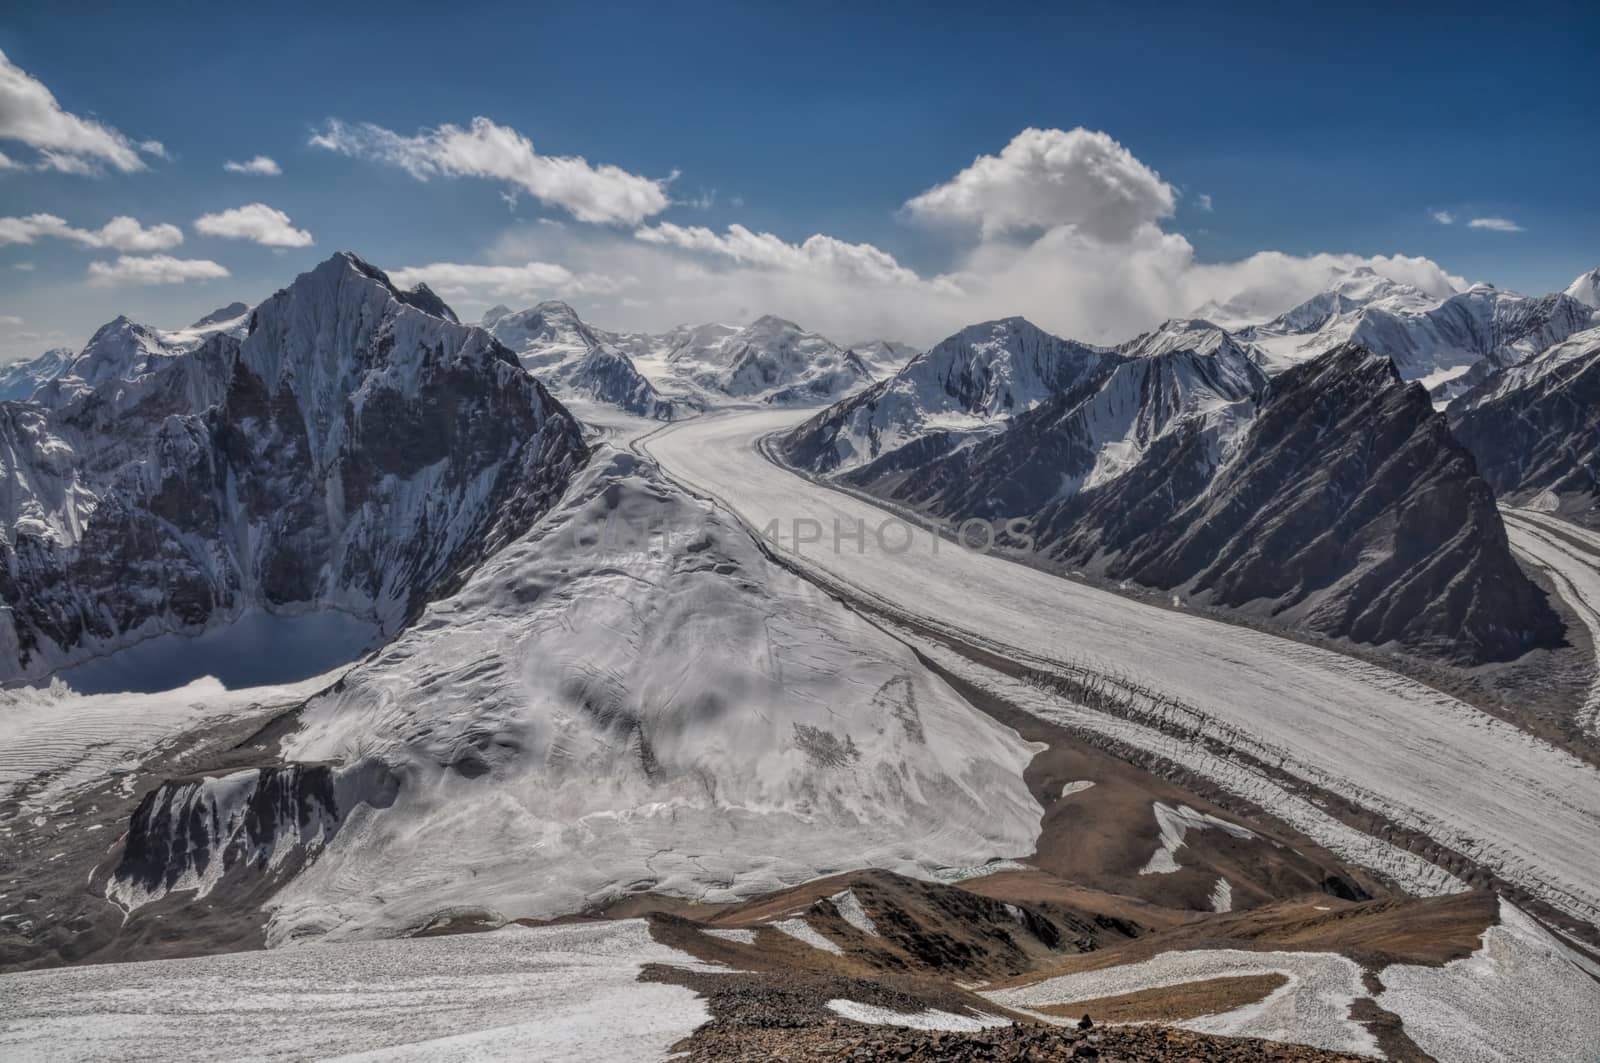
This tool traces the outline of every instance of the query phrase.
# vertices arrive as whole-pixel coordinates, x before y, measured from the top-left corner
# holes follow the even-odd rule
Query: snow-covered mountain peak
[[[181,344],[169,344],[159,330],[134,322],[123,314],[96,330],[90,340],[58,377],[41,389],[37,397],[48,405],[60,406],[88,392],[103,388],[115,382],[132,382],[159,369],[166,361],[184,352]]]
[[[561,300],[546,300],[517,313],[498,306],[484,317],[493,336],[515,352],[523,368],[564,395],[598,401],[650,419],[670,419],[677,406],[661,397],[649,380],[640,373],[622,346],[624,338],[594,328],[584,322],[573,307]]]
[[[512,313],[512,309],[502,304],[496,304],[484,313],[480,321],[480,327],[491,328],[502,318]]]
[[[0,495],[0,570],[11,574],[0,601],[0,680],[41,673],[165,633],[194,634],[257,608],[293,614],[326,608],[393,631],[430,593],[546,510],[586,452],[578,425],[488,332],[431,310],[425,290],[398,291],[381,272],[350,255],[336,255],[274,294],[249,314],[248,336],[219,328],[190,348],[122,316],[101,329],[64,376],[39,391],[62,400],[0,407],[0,446],[19,475]]]
[[[910,361],[900,372],[833,406],[793,432],[785,444],[790,461],[823,472],[849,469],[877,459],[930,431],[964,434],[994,431],[1000,423],[1084,382],[1118,356],[1108,349],[1057,338],[1018,316],[970,325]]]
[[[536,372],[575,355],[581,355],[600,343],[600,337],[579,316],[569,304],[555,300],[547,300],[525,310],[498,315],[490,329],[494,336],[520,355],[525,367]]]
[[[868,368],[877,380],[891,376],[921,352],[918,348],[899,342],[880,339],[853,344],[850,349]]]
[[[1334,286],[1265,324],[1240,330],[1238,336],[1260,350],[1262,367],[1274,373],[1310,359],[1341,344],[1353,342],[1393,359],[1404,379],[1421,381],[1443,401],[1493,368],[1512,364],[1590,326],[1593,310],[1560,293],[1533,298],[1481,283],[1438,299],[1433,293],[1370,272],[1346,275]]]
[[[898,376],[921,385],[935,384],[964,413],[988,416],[1017,412],[1041,402],[1080,377],[1085,369],[1098,365],[1109,350],[1057,337],[1021,317],[1010,317],[971,325],[943,341],[912,362]]]
[[[236,301],[227,305],[214,310],[194,322],[189,328],[193,330],[202,330],[226,325],[248,314],[250,309],[248,305],[240,301]]]
[[[1141,335],[1119,346],[1116,351],[1130,358],[1150,358],[1177,351],[1186,351],[1199,355],[1249,359],[1248,351],[1228,331],[1209,321],[1197,318],[1174,318],[1164,322],[1155,329]]]
[[[339,251],[312,271],[330,278],[344,270],[352,270],[384,286],[396,301],[453,323],[459,323],[459,319],[447,304],[423,282],[408,290],[399,288],[384,271],[369,263],[353,252]]]
[[[71,348],[55,348],[35,357],[0,366],[0,401],[19,401],[29,399],[40,387],[62,375],[69,367],[76,354]]]
[[[518,369],[514,357],[485,330],[460,324],[453,313],[422,286],[406,291],[397,288],[382,271],[343,251],[293,281],[255,309],[253,328],[243,342],[239,357],[275,400],[286,391],[292,393],[303,411],[312,454],[322,461],[341,445],[339,433],[347,400],[355,402],[358,414],[366,397],[381,390],[410,398],[418,396],[424,382],[449,373],[448,362],[461,361],[477,366],[499,362],[504,372]]]
[[[1567,296],[1591,308],[1600,309],[1600,267],[1578,277],[1564,290]]]

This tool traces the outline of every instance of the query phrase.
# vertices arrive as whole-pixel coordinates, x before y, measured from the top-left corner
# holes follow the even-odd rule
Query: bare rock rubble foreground
[[[801,1027],[747,1025],[742,1017],[715,1020],[678,1045],[688,1063],[810,1063],[824,1061],[947,1061],[951,1063],[1054,1063],[1058,1061],[1096,1061],[1100,1063],[1267,1063],[1341,1063],[1357,1059],[1309,1047],[1250,1039],[1221,1037],[1156,1026],[1091,1027],[1085,1030],[1016,1024],[972,1033],[918,1030],[902,1027],[873,1027],[840,1021]]]

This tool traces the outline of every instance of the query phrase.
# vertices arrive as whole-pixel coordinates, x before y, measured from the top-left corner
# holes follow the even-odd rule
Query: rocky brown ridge
[[[1250,1039],[1222,1037],[1157,1026],[1126,1026],[1077,1030],[1019,1024],[976,1033],[925,1031],[896,1027],[868,1027],[842,1022],[795,1028],[766,1028],[716,1020],[676,1046],[688,1063],[827,1063],[853,1061],[868,1063],[943,1061],[950,1063],[1225,1063],[1357,1063],[1357,1058],[1304,1046]]]

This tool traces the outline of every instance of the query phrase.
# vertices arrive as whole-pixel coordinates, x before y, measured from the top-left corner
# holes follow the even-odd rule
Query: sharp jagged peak
[[[296,285],[308,276],[331,276],[343,269],[352,269],[364,276],[383,285],[396,300],[403,304],[459,325],[459,319],[452,309],[423,282],[408,290],[401,288],[394,283],[386,272],[350,251],[337,251],[327,260],[308,273],[296,278]]]

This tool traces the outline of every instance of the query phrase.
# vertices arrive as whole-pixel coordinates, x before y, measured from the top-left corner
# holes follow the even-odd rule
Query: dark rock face
[[[1063,559],[1104,559],[1108,574],[1159,587],[1183,587],[1208,603],[1242,609],[1328,635],[1374,645],[1397,644],[1418,652],[1467,662],[1506,659],[1561,639],[1562,627],[1542,595],[1515,566],[1491,493],[1420,387],[1403,385],[1390,361],[1348,345],[1283,374],[1263,392],[1255,418],[1229,458],[1211,475],[1201,475],[1202,432],[1191,430],[1173,436],[1165,454],[1149,454],[1134,478],[1091,491],[1040,517]]]
[[[239,771],[225,776],[165,782],[145,795],[130,821],[122,856],[107,895],[130,909],[172,891],[192,889],[205,894],[234,868],[259,873],[280,870],[291,873],[326,844],[352,809],[360,804],[387,808],[398,794],[399,780],[379,763],[363,763],[343,770],[327,765],[296,764]]]
[[[1490,489],[1419,385],[1405,386],[1390,361],[1349,344],[1292,369],[1221,411],[1169,421],[1131,466],[1102,481],[1068,489],[1096,459],[1081,393],[1063,395],[1013,420],[1004,431],[957,451],[932,436],[904,449],[895,468],[877,462],[850,473],[847,481],[951,520],[1028,518],[1040,552],[1055,563],[1183,593],[1198,603],[1231,609],[1323,634],[1467,663],[1513,658],[1534,647],[1558,644],[1564,630],[1545,599],[1514,563]]]
[[[12,472],[0,502],[0,643],[0,679],[35,676],[152,633],[196,630],[249,608],[339,608],[393,631],[473,562],[528,527],[557,498],[586,455],[578,424],[490,335],[431,312],[431,293],[397,293],[380,270],[341,253],[267,300],[253,313],[246,339],[219,333],[196,350],[120,368],[101,386],[62,396],[56,406],[0,405],[0,463]]]
[[[1600,528],[1600,330],[1590,330],[1490,378],[1457,400],[1448,411],[1454,433],[1475,457],[1481,474],[1498,495],[1523,504],[1548,493],[1565,517]]]

